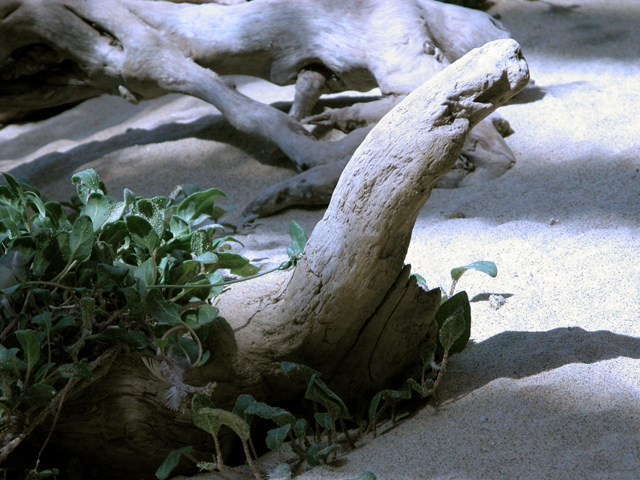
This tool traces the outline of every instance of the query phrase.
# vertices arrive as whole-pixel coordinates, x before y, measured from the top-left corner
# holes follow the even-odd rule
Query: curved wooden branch
[[[437,328],[433,320],[440,301],[439,289],[427,292],[417,286],[408,266],[403,265],[415,220],[438,178],[447,173],[456,160],[471,128],[528,83],[528,69],[517,42],[503,39],[473,51],[413,92],[372,130],[345,169],[326,214],[314,230],[297,270],[264,281],[233,285],[217,302],[229,325],[219,330],[208,347],[214,354],[211,363],[190,373],[186,380],[197,385],[217,381],[213,400],[218,407],[230,408],[239,394],[248,392],[261,401],[298,399],[302,386],[282,374],[279,362],[286,360],[303,363],[323,372],[328,385],[346,400],[353,400],[363,393],[385,388],[408,368],[418,362],[421,349],[434,340]],[[189,415],[179,414],[175,417],[163,406],[162,395],[168,387],[153,377],[132,353],[118,361],[109,376],[93,385],[62,414],[57,441],[78,456],[133,472],[154,471],[169,451],[192,443],[206,449],[201,431],[189,426]],[[228,438],[222,441],[228,450],[234,446]]]
[[[265,317],[278,320],[293,332],[294,345],[286,347],[299,350],[299,356],[312,365],[322,365],[328,375],[346,366],[341,362],[354,344],[365,323],[374,313],[400,273],[417,216],[438,179],[449,171],[458,157],[466,136],[475,125],[524,86],[528,80],[528,70],[518,44],[511,39],[489,43],[480,49],[473,51],[413,92],[374,128],[356,152],[342,174],[329,208],[311,236],[302,261],[298,266],[283,297]]]

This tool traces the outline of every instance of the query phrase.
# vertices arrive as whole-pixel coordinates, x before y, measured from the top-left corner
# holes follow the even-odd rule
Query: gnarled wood
[[[212,399],[218,407],[229,408],[240,393],[249,393],[260,400],[273,401],[298,399],[303,386],[283,375],[279,363],[284,360],[305,364],[323,372],[328,385],[346,400],[353,400],[361,394],[382,389],[418,361],[421,348],[433,341],[436,328],[433,318],[441,297],[438,290],[427,292],[418,287],[403,264],[416,218],[438,179],[445,175],[456,161],[468,132],[480,121],[527,83],[528,69],[516,41],[501,40],[476,49],[413,92],[370,132],[344,171],[327,212],[313,232],[297,270],[233,286],[219,298],[218,305],[230,325],[219,331],[209,347],[214,354],[210,363],[189,373],[187,382],[198,385],[218,382]],[[64,408],[55,441],[89,462],[99,463],[136,476],[154,471],[170,450],[194,443],[200,450],[208,448],[199,430],[189,425],[188,415],[169,413],[162,399],[168,387],[151,375],[133,352],[119,359],[109,375],[88,388]]]
[[[245,210],[246,214],[267,215],[293,204],[326,204],[343,168],[367,132],[356,133],[336,142],[316,142],[296,119],[307,115],[321,92],[366,91],[379,86],[384,96],[403,97],[465,53],[492,40],[510,37],[502,25],[485,13],[429,0],[361,0],[354,2],[327,0],[256,0],[229,6],[213,4],[193,5],[141,0],[11,0],[0,4],[0,112],[57,105],[105,93],[121,96],[133,103],[174,92],[195,96],[215,105],[233,126],[244,132],[266,138],[279,147],[301,171],[316,168],[316,172],[270,189]],[[263,78],[280,85],[296,84],[297,89],[292,116],[241,95],[219,75],[245,74]],[[467,180],[492,178],[505,172],[516,159],[498,134],[482,132],[477,135],[492,137],[469,148],[466,157],[477,166]],[[377,114],[378,119],[391,108],[393,101]],[[310,175],[313,188],[305,188]],[[488,141],[492,148],[479,151]],[[372,120],[364,116],[356,124]]]

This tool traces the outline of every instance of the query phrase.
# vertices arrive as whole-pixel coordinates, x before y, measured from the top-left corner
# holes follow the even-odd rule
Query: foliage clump
[[[231,245],[240,242],[224,233],[226,227],[216,222],[231,209],[214,203],[225,195],[217,189],[202,190],[194,185],[180,185],[167,197],[141,198],[125,188],[122,202],[110,197],[94,170],[86,170],[72,176],[78,195],[67,204],[48,201],[29,181],[3,174],[8,185],[0,187],[0,461],[4,460],[51,412],[57,418],[64,399],[72,392],[85,387],[105,373],[121,348],[137,349],[153,373],[174,385],[169,393],[168,406],[176,408],[186,392],[210,392],[214,385],[201,388],[189,387],[181,381],[185,369],[205,364],[211,354],[204,347],[207,338],[226,325],[209,301],[221,293],[226,284],[265,273],[243,256],[230,251]],[[277,268],[289,268],[291,260]]]

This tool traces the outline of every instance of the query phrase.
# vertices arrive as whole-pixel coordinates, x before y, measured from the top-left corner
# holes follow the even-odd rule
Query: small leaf
[[[203,408],[198,411],[198,415],[207,419],[216,435],[220,427],[217,425],[225,425],[232,429],[241,439],[243,441],[248,441],[250,434],[250,429],[248,424],[240,417],[230,412],[224,410],[212,408]],[[214,430],[216,426],[218,430]],[[206,431],[211,431],[205,428]]]
[[[215,230],[213,228],[203,227],[194,232],[191,238],[191,249],[195,255],[201,255],[206,252],[212,252],[215,250],[214,241]]]
[[[281,427],[271,430],[267,432],[266,443],[267,447],[272,451],[276,452],[280,452],[282,445],[288,434],[291,429],[291,424],[288,424]]]
[[[133,267],[129,267],[132,274],[134,278],[139,279],[145,286],[149,286],[153,285],[156,268],[154,262],[152,258],[149,258],[141,264],[137,266]]]
[[[54,372],[63,378],[80,377],[78,378],[91,379],[93,376],[93,374],[89,368],[84,363],[78,362],[73,362],[75,363],[63,365]]]
[[[51,331],[52,325],[52,317],[50,312],[45,312],[41,314],[34,317],[31,321],[34,324],[39,326],[44,329],[44,330],[48,336]],[[50,293],[47,289],[47,293],[49,293],[49,300],[51,297]],[[49,303],[47,306],[51,305]]]
[[[214,405],[208,397],[197,392],[192,399],[192,420],[195,426],[204,430],[213,435],[217,435],[222,425],[220,421],[215,416],[199,413],[205,409],[214,409]]]
[[[314,375],[319,379],[322,374],[307,366],[285,361],[281,363],[282,372],[289,376],[293,375],[298,376],[308,382],[310,378]]]
[[[293,427],[294,432],[295,434],[298,439],[303,439],[311,432],[305,419],[298,419]]]
[[[61,317],[56,317],[56,319],[59,318],[59,320],[56,320],[54,324],[51,329],[51,332],[59,332],[67,328],[76,327],[77,325],[76,321],[74,316],[70,315],[68,315]]]
[[[262,418],[273,420],[277,425],[282,426],[295,423],[295,417],[290,412],[278,407],[271,407],[261,402],[256,402],[249,405],[245,410],[245,414],[253,415],[257,415]]]
[[[490,261],[477,261],[468,265],[460,267],[455,268],[451,270],[451,278],[455,281],[459,280],[462,275],[467,271],[471,269],[479,271],[487,274],[493,277],[497,277],[497,267],[495,263]]]
[[[453,345],[449,351],[449,356],[463,351],[467,344],[471,333],[471,317],[469,300],[466,292],[464,291],[458,293],[450,298],[440,306],[435,317],[440,329],[447,318],[451,316],[460,308],[462,308],[465,321],[465,328],[464,332]],[[436,355],[439,359],[442,357],[444,350],[440,341]]]
[[[100,235],[100,239],[108,244],[116,251],[122,244],[126,237],[128,239],[129,232],[125,221],[120,220],[113,223],[106,224],[103,229]]]
[[[165,300],[161,292],[157,289],[153,289],[148,292],[146,301],[147,311],[158,323],[169,325],[177,325],[181,323],[180,311],[181,311],[180,306],[172,302]]]
[[[462,336],[465,330],[465,320],[462,308],[458,308],[454,314],[445,320],[444,324],[439,328],[439,340],[445,351],[449,351],[457,339]]]
[[[375,425],[376,416],[377,414],[379,405],[382,399],[383,391],[376,394],[372,399],[369,409],[369,420],[372,425]]]
[[[89,258],[91,254],[94,240],[93,226],[91,220],[88,216],[82,215],[75,220],[69,239],[70,255],[70,260],[72,261],[76,260],[83,261]]]
[[[25,192],[23,188],[17,180],[13,176],[8,173],[3,173],[3,175],[8,184],[10,189],[14,194],[20,198],[25,198]]]
[[[219,262],[219,256],[212,252],[205,252],[195,257],[194,261],[202,263],[206,265],[210,265],[215,264]]]
[[[201,393],[195,393],[192,399],[192,414],[198,411],[203,408],[216,408],[210,399],[210,398],[205,395]]]
[[[108,328],[101,332],[99,336],[101,338],[119,342],[141,349],[151,345],[151,341],[145,333],[141,331],[135,332],[128,332],[127,330],[117,327],[113,328]]]
[[[138,246],[152,252],[160,245],[160,238],[150,223],[142,217],[134,215],[129,215],[126,219],[126,224],[132,239]]]
[[[52,469],[43,470],[38,473],[38,479],[41,480],[47,478],[51,476],[55,476],[59,474],[59,469],[55,468],[50,468]]]
[[[231,242],[238,244],[244,248],[244,244],[235,238],[231,236],[226,236],[215,239],[213,243],[214,250],[228,248],[230,250],[231,246],[227,244]],[[225,230],[225,227],[221,225],[216,224],[214,225],[210,225],[207,227],[211,228]]]
[[[253,419],[253,415],[247,414],[246,410],[251,404],[256,403],[256,401],[253,396],[246,394],[241,394],[238,398],[232,412],[237,415],[241,418],[250,426]]]
[[[104,223],[104,225],[111,224],[121,220],[126,211],[128,204],[125,202],[118,202],[109,206],[109,214],[107,218]]]
[[[159,480],[166,480],[173,470],[178,464],[180,460],[181,455],[186,454],[190,454],[193,446],[188,446],[173,451],[168,454],[166,458],[162,464],[158,469],[155,474]]]
[[[314,445],[310,447],[306,454],[307,462],[312,468],[321,464],[321,462],[326,462],[327,457],[333,452],[339,448],[339,445],[332,445],[321,450],[319,445]]]
[[[331,430],[332,426],[332,420],[330,415],[326,412],[317,412],[313,415],[317,423],[323,428],[327,430]]]
[[[305,396],[306,399],[322,404],[328,411],[330,411],[334,418],[345,418],[349,419],[350,417],[346,406],[339,396],[330,390],[323,381],[318,378],[316,374],[314,374],[310,378]]]
[[[183,200],[178,207],[175,214],[192,225],[196,225],[207,219],[212,218],[216,220],[215,216],[216,210],[214,206],[214,201],[221,197],[225,197],[224,193],[217,189],[213,188],[205,191],[193,193]]]
[[[134,216],[144,218],[152,227],[154,231],[159,238],[162,238],[164,230],[164,207],[166,203],[166,197],[155,197],[150,199],[140,199],[135,202],[133,210]]]
[[[129,268],[125,266],[115,266],[103,263],[99,263],[96,267],[97,282],[96,287],[97,289],[101,289],[109,291],[117,287],[119,287],[129,272]]]
[[[51,362],[47,363],[46,363],[39,368],[34,378],[38,380],[48,372],[48,370],[55,366],[55,363]]]
[[[411,398],[411,394],[410,390],[385,390],[381,393],[383,393],[383,400],[388,401],[394,402],[394,401],[410,399]]]
[[[294,221],[292,221],[289,227],[289,231],[291,238],[291,242],[287,249],[287,253],[290,257],[295,259],[299,259],[303,251],[308,240],[308,237],[302,228]]]
[[[29,204],[35,206],[38,211],[39,216],[43,218],[47,218],[47,212],[43,201],[38,195],[31,191],[27,191],[26,194]]]
[[[245,257],[239,254],[224,252],[218,252],[217,255],[219,258],[219,262],[217,267],[223,269],[238,269],[242,268],[251,262]]]
[[[91,192],[95,192],[104,193],[100,188],[99,178],[97,172],[93,169],[89,169],[76,173],[72,177],[72,182],[75,183],[80,200],[84,203]]]
[[[372,472],[368,471],[362,473],[356,477],[349,479],[344,479],[347,480],[377,480],[377,477]]]
[[[18,226],[25,223],[23,215],[19,210],[11,206],[0,206],[0,218],[10,229],[15,236],[18,236],[20,232]]]
[[[434,383],[431,379],[426,379],[424,386],[419,384],[415,379],[409,378],[407,381],[408,385],[415,391],[423,397],[429,393],[434,387]]]
[[[14,372],[14,366],[20,371],[27,370],[27,364],[21,360],[16,357],[16,355],[20,350],[17,348],[6,349],[1,343],[0,346],[0,370],[7,372]]]
[[[67,216],[63,206],[59,203],[55,202],[46,202],[45,206],[47,213],[47,217],[51,219],[56,229],[60,228],[64,225],[67,220]]]
[[[209,350],[207,350],[202,356],[201,360],[200,361],[197,366],[198,367],[205,366],[209,359],[211,354]]]
[[[23,350],[24,360],[27,364],[28,368],[32,368],[38,361],[40,357],[40,343],[37,339],[34,330],[17,330],[15,334]]]
[[[48,385],[40,383],[36,383],[30,387],[25,390],[20,396],[20,400],[25,402],[31,405],[35,405],[49,400],[55,396],[56,390],[52,387]]]
[[[261,266],[258,266],[248,263],[240,268],[234,268],[230,269],[230,274],[239,276],[244,278],[251,277],[259,273],[261,269]]]
[[[190,224],[186,221],[179,217],[174,215],[170,220],[169,227],[170,231],[174,237],[179,237],[187,235],[191,233],[191,229]]]
[[[89,196],[87,200],[85,209],[83,210],[83,214],[88,216],[91,218],[93,225],[93,231],[95,232],[99,231],[110,216],[111,212],[111,207],[106,196],[96,192],[92,192]]]
[[[204,304],[194,309],[185,310],[180,316],[185,324],[191,327],[196,327],[208,324],[214,321],[219,314],[219,310],[218,308],[208,304]]]

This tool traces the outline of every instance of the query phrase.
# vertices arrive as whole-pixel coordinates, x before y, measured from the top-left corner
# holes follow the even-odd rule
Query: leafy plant
[[[355,441],[350,435],[344,420],[353,420],[345,404],[321,379],[321,373],[309,367],[289,362],[282,362],[281,367],[284,374],[304,380],[307,386],[304,398],[313,403],[315,426],[313,430],[304,418],[298,419],[289,411],[257,401],[250,395],[240,395],[232,412],[216,409],[208,397],[198,393],[193,397],[192,414],[194,424],[213,435],[216,453],[213,462],[200,462],[191,455],[191,446],[171,452],[156,474],[158,480],[165,480],[176,465],[180,455],[185,455],[196,463],[202,470],[226,472],[230,469],[223,464],[218,435],[221,425],[227,425],[239,436],[243,444],[247,461],[256,479],[263,479],[266,472],[260,465],[251,438],[250,430],[254,415],[272,421],[278,426],[267,432],[266,445],[270,450],[280,453],[284,443],[288,440],[291,451],[296,454],[298,467],[305,462],[310,468],[328,462],[340,447],[337,438],[338,424],[349,446],[355,449]],[[433,395],[443,378],[449,356],[464,349],[470,337],[471,321],[469,299],[465,291],[453,295],[457,282],[466,271],[473,269],[495,276],[498,270],[492,262],[483,261],[452,269],[451,274],[453,282],[449,298],[445,297],[435,317],[438,327],[438,341],[428,346],[422,353],[422,368],[420,381],[409,377],[401,390],[385,390],[376,394],[371,401],[368,414],[369,426],[359,430],[360,434],[372,431],[376,435],[376,426],[385,410],[390,407],[392,412],[392,422],[396,422],[396,406],[400,401],[410,399],[414,390],[423,398]],[[292,242],[287,251],[293,264],[301,257],[307,238],[299,226],[292,224],[290,231]],[[275,474],[290,478],[291,466],[283,462]],[[366,472],[351,480],[375,480],[375,475],[370,472]],[[414,274],[418,282],[426,287],[425,278]],[[434,373],[436,379],[428,378],[427,373]]]
[[[0,186],[0,389],[1,461],[51,413],[55,413],[54,426],[66,396],[87,386],[99,366],[108,367],[123,346],[139,351],[149,370],[172,385],[167,405],[177,409],[186,393],[210,392],[215,385],[198,388],[185,385],[182,380],[184,370],[205,364],[211,354],[204,347],[206,339],[225,325],[216,308],[209,303],[228,284],[266,274],[241,255],[230,251],[232,245],[242,243],[224,233],[226,227],[216,221],[233,208],[215,205],[225,194],[217,189],[202,190],[194,185],[180,185],[167,197],[141,198],[125,188],[122,202],[110,197],[95,171],[90,169],[72,176],[78,195],[66,205],[49,201],[28,182],[3,173],[7,186]],[[275,269],[287,269],[299,259],[304,232],[295,223],[291,228],[296,235],[291,246],[292,258]],[[38,472],[39,456],[33,471]]]
[[[320,373],[308,367],[288,362],[282,362],[282,369],[285,374],[297,377],[307,382],[305,398],[314,404],[316,428],[312,430],[305,419],[298,419],[289,411],[257,401],[250,395],[240,395],[232,412],[216,409],[210,399],[204,394],[195,394],[192,401],[192,417],[195,425],[212,434],[216,451],[213,462],[200,462],[190,455],[191,447],[187,447],[171,452],[156,474],[159,480],[165,480],[177,463],[177,457],[182,454],[193,460],[202,470],[225,472],[230,470],[224,465],[217,434],[223,424],[229,427],[241,438],[247,461],[256,479],[264,479],[264,472],[259,464],[251,442],[250,429],[254,415],[272,421],[278,426],[267,432],[266,445],[270,450],[280,453],[284,442],[288,439],[291,450],[298,456],[298,466],[305,462],[312,467],[328,462],[330,458],[338,449],[336,423],[340,424],[342,430],[351,448],[355,448],[355,443],[351,438],[344,422],[351,417],[344,402],[320,379]],[[324,407],[325,412],[320,411],[320,406]],[[289,468],[282,464],[281,469]]]
[[[408,378],[402,390],[385,390],[378,393],[374,396],[370,404],[369,413],[370,429],[376,434],[376,426],[385,410],[390,406],[392,411],[392,423],[396,423],[396,406],[400,401],[411,398],[413,390],[423,398],[433,395],[437,389],[445,373],[449,356],[463,351],[469,341],[471,328],[471,318],[469,298],[465,291],[454,294],[458,282],[464,273],[470,270],[480,271],[493,277],[497,276],[497,268],[494,262],[486,261],[478,261],[464,266],[451,269],[452,284],[448,296],[443,293],[442,302],[436,314],[435,319],[438,325],[437,342],[427,346],[421,355],[422,365],[419,383],[415,378]],[[427,288],[425,279],[417,274],[412,274],[416,279],[417,283]],[[428,378],[427,373],[433,373],[435,378]],[[381,402],[384,402],[382,408],[379,408]],[[435,361],[440,359],[440,365]]]

